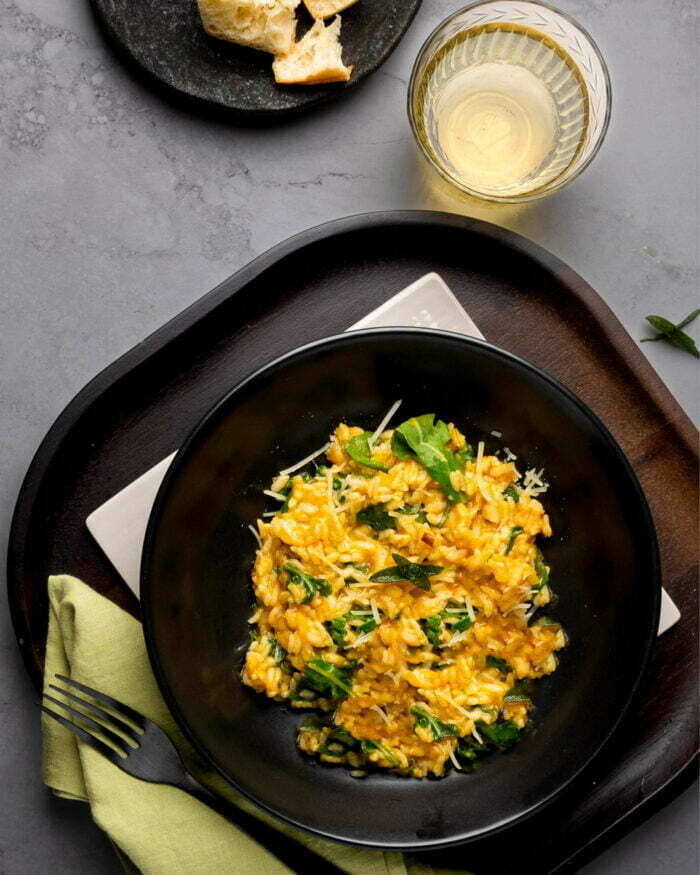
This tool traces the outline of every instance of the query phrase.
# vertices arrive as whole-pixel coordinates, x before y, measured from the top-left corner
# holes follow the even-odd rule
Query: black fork
[[[144,781],[171,785],[195,797],[242,829],[296,872],[341,873],[339,869],[311,851],[214,794],[193,778],[186,770],[176,748],[166,733],[152,721],[130,707],[88,686],[61,675],[55,675],[55,679],[72,689],[66,689],[51,683],[49,687],[78,705],[82,710],[45,692],[43,699],[63,709],[69,716],[64,716],[42,703],[43,711],[128,774]],[[79,691],[95,701],[89,701],[74,690]]]

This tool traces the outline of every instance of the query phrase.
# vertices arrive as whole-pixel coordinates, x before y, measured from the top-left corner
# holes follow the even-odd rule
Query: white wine
[[[587,88],[577,66],[564,49],[539,31],[511,23],[494,23],[458,32],[431,58],[413,95],[413,112],[418,136],[431,157],[447,176],[457,180],[467,191],[498,198],[518,197],[549,185],[569,168],[585,142],[589,113]]]

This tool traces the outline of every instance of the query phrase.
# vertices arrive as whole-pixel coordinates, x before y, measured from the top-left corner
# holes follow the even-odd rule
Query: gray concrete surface
[[[461,202],[427,179],[414,153],[404,110],[406,80],[420,43],[436,23],[460,4],[454,0],[426,0],[403,43],[384,68],[343,101],[274,129],[252,130],[220,125],[180,113],[134,82],[102,41],[85,0],[0,0],[0,150],[2,193],[0,204],[1,323],[0,446],[0,529],[3,549],[15,496],[36,446],[63,405],[102,367],[258,253],[291,234],[328,219],[373,209],[435,207],[477,215],[517,230],[555,252],[594,285],[636,339],[644,334],[643,315],[653,311],[680,318],[697,305],[697,2],[685,0],[558,0],[561,7],[579,18],[596,37],[610,65],[614,92],[613,121],[601,155],[574,185],[550,199],[520,208],[487,208]],[[35,699],[17,655],[5,604],[0,607],[0,785],[3,803],[0,831],[0,873],[119,872],[109,844],[81,806],[52,799],[43,790],[39,770],[39,727]],[[586,868],[586,873],[697,873],[697,792],[693,788]],[[641,347],[690,416],[698,416],[697,367],[690,357],[659,343]]]

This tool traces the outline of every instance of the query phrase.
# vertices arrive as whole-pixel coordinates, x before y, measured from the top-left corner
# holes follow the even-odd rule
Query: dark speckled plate
[[[194,0],[90,0],[97,17],[119,54],[161,92],[181,105],[220,116],[254,119],[272,118],[300,111],[340,95],[378,68],[393,51],[413,19],[422,0],[361,0],[342,14],[342,38],[344,62],[354,66],[349,83],[320,86],[277,86],[271,71],[272,56],[208,37],[203,30]],[[297,11],[299,36],[313,23],[302,3]]]

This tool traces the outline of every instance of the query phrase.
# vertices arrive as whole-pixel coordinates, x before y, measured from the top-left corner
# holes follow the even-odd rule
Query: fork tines
[[[56,679],[73,688],[79,690],[92,699],[104,703],[106,709],[75,693],[51,683],[49,687],[77,704],[83,709],[96,716],[99,720],[94,719],[83,711],[45,692],[42,699],[58,706],[68,713],[69,718],[42,704],[43,711],[112,761],[125,757],[130,748],[138,747],[140,733],[145,729],[145,719],[138,712],[102,693],[62,675],[55,675]]]

